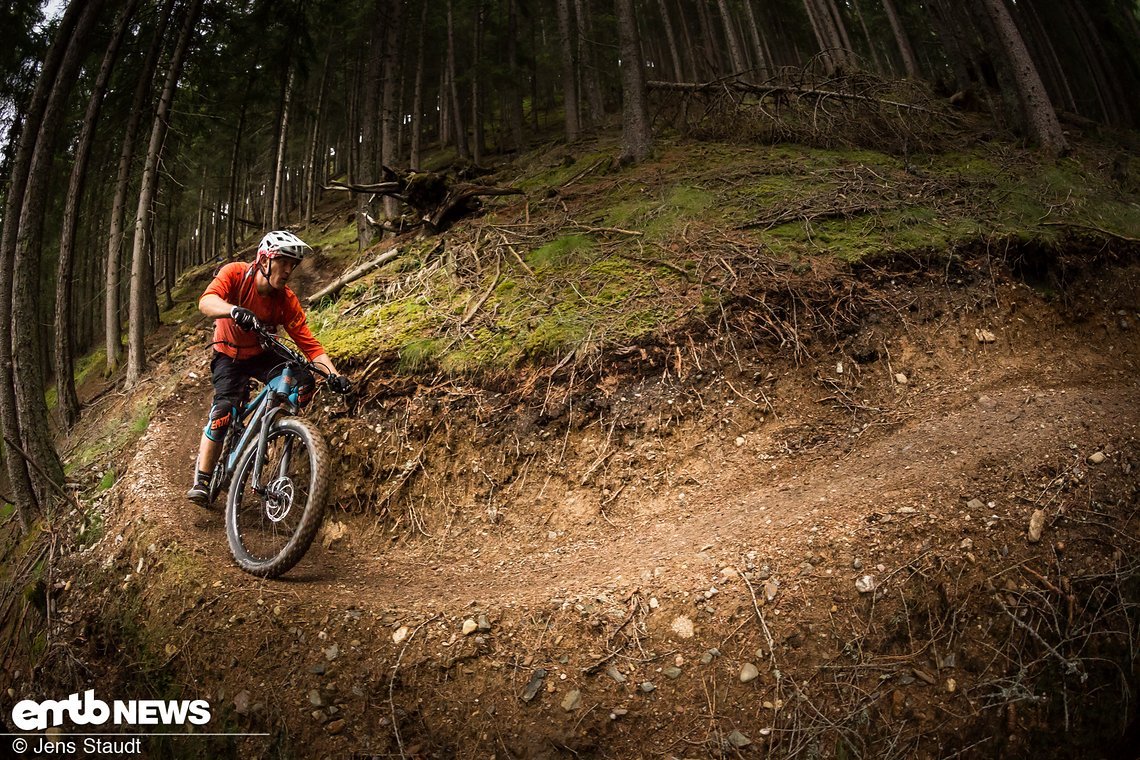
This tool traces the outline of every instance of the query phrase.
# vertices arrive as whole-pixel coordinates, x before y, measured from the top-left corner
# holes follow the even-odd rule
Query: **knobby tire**
[[[266,499],[255,494],[248,485],[253,479],[253,467],[256,457],[256,445],[251,445],[238,462],[230,486],[226,509],[226,524],[227,540],[236,563],[246,572],[264,578],[276,578],[291,568],[306,554],[323,521],[329,486],[329,456],[326,442],[305,420],[286,416],[274,422],[270,430],[267,451],[276,443],[291,437],[295,440],[291,449],[290,476],[297,468],[297,460],[302,457],[307,461],[309,482],[305,486],[303,503],[291,503],[288,513],[300,508],[300,516],[284,544],[269,556],[260,556],[248,547],[252,532],[257,530],[277,533],[277,525],[267,516]],[[273,481],[277,476],[276,458],[270,459],[267,455],[266,473],[262,478],[263,484]],[[288,531],[281,529],[282,537]]]

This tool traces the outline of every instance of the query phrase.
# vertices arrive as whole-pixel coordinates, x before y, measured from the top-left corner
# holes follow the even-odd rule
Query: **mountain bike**
[[[295,565],[307,551],[323,522],[329,487],[329,453],[325,439],[308,420],[295,416],[312,395],[315,374],[328,378],[328,373],[282,342],[273,334],[259,325],[254,331],[263,347],[283,358],[284,369],[264,386],[257,395],[236,413],[223,441],[222,453],[212,474],[208,497],[211,503],[223,491],[228,490],[225,512],[227,542],[237,564],[246,572],[264,578],[277,578]]]

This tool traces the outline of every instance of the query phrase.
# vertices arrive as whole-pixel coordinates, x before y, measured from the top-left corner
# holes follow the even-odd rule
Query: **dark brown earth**
[[[1135,716],[1137,608],[1138,360],[1137,266],[1105,260],[1075,275],[1063,300],[1000,269],[962,284],[941,273],[864,275],[882,297],[882,308],[802,364],[745,334],[709,335],[667,359],[623,357],[590,376],[558,376],[528,396],[456,381],[381,387],[349,418],[320,397],[311,409],[339,453],[337,501],[313,550],[282,581],[261,581],[240,572],[229,557],[220,512],[204,513],[182,499],[209,393],[201,333],[183,333],[143,390],[163,400],[107,505],[103,539],[56,570],[55,671],[40,675],[39,687],[94,681],[117,698],[203,698],[212,704],[211,732],[266,735],[150,740],[152,756],[443,757],[882,757],[1109,756]],[[1043,539],[1029,544],[1025,533],[1034,510],[1044,513]],[[465,619],[485,625],[464,635]],[[877,590],[856,590],[865,575]]]

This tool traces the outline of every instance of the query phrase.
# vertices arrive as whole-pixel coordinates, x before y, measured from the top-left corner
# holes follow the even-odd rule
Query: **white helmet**
[[[299,262],[304,258],[306,251],[311,248],[295,235],[287,231],[280,230],[270,232],[260,241],[257,258],[271,259],[281,256],[292,258]]]

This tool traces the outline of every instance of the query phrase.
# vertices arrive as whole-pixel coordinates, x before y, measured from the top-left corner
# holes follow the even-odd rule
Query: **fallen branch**
[[[34,460],[18,445],[5,435],[3,439],[10,448],[18,453],[28,464],[32,466],[45,482],[59,495],[73,506],[80,515],[86,515],[87,510],[74,494],[69,493],[58,483],[53,480],[41,467],[38,463]]]
[[[322,190],[337,191],[345,191],[355,193],[364,193],[386,195],[399,193],[403,188],[403,183],[396,181],[389,181],[378,183],[361,184],[338,182],[334,182],[329,185],[322,185]]]
[[[762,97],[786,95],[796,95],[802,97],[814,97],[819,99],[834,98],[879,104],[933,115],[948,121],[952,120],[949,115],[929,108],[891,100],[862,95],[808,87],[754,85],[739,80],[731,82],[695,83],[681,83],[653,81],[645,83],[648,89],[697,93],[722,93],[727,90],[736,92],[757,94]]]
[[[400,251],[396,246],[377,257],[356,267],[308,298],[308,304],[311,306],[326,298],[334,299],[345,286],[361,278],[397,257]]]
[[[687,281],[691,282],[692,278],[688,272],[677,266],[663,260],[650,257],[643,257],[621,252],[617,252],[620,257],[643,263],[660,266],[673,271]]]
[[[432,230],[439,231],[451,212],[463,205],[473,198],[480,196],[524,195],[524,191],[513,188],[504,188],[476,185],[469,185],[456,188],[450,192],[436,210],[429,215],[425,214],[423,218],[425,222]]]
[[[1093,225],[1067,222],[1042,221],[1038,223],[1041,226],[1051,226],[1064,227],[1094,231],[1103,235],[1109,237],[1125,242],[1132,243],[1140,243],[1140,239],[1128,237]]]
[[[459,326],[461,328],[469,322],[480,309],[490,295],[499,284],[501,277],[501,258],[497,258],[495,276],[491,284],[488,288],[473,305],[469,307],[460,321]]]
[[[793,209],[788,209],[766,218],[739,225],[734,229],[743,230],[759,228],[769,229],[778,225],[802,220],[815,222],[839,218],[846,218],[860,214],[879,213],[903,208],[908,204],[897,202],[878,204],[852,204],[815,211],[809,208]]]

